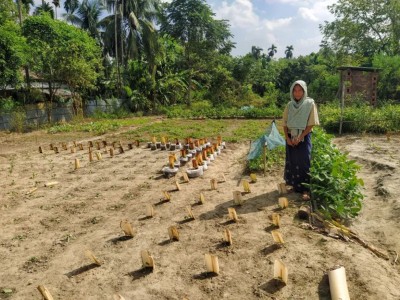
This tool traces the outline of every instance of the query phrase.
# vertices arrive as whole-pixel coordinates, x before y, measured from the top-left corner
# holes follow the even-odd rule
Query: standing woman
[[[317,109],[313,99],[307,97],[307,86],[304,81],[298,80],[293,83],[290,89],[290,94],[291,100],[287,105],[283,114],[283,125],[286,141],[286,156],[284,176],[285,183],[293,187],[294,192],[305,193],[310,190],[302,184],[304,183],[310,183],[310,174],[309,176],[312,144],[311,141],[311,133],[314,125],[319,125],[319,121]]]

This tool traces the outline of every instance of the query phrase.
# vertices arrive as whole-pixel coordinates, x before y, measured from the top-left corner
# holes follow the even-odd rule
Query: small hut
[[[343,66],[337,68],[340,72],[340,94],[342,94],[342,87],[345,86],[344,95],[345,97],[348,96],[352,97],[357,96],[361,96],[373,106],[376,106],[377,102],[377,88],[379,69],[375,68],[363,67]]]

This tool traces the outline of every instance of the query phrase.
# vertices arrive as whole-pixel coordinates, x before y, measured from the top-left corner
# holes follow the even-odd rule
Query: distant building
[[[340,96],[342,93],[343,82],[345,82],[345,87],[344,96],[361,96],[373,106],[376,106],[377,102],[377,88],[379,69],[375,68],[363,67],[341,66],[343,67],[337,67],[340,72],[340,85],[339,89],[340,91]]]

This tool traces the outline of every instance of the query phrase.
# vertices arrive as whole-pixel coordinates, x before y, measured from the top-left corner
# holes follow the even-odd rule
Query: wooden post
[[[264,178],[266,175],[266,146],[264,143],[263,148],[263,156],[264,172]]]
[[[345,87],[345,81],[343,77],[342,78],[342,90],[341,97],[340,116],[340,120],[339,133],[341,136],[342,132],[343,117],[344,103],[344,97],[346,85]]]

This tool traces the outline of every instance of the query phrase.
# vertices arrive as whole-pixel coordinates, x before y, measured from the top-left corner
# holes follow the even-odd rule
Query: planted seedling
[[[242,180],[242,182],[245,194],[246,193],[251,193],[249,182],[246,180]]]

